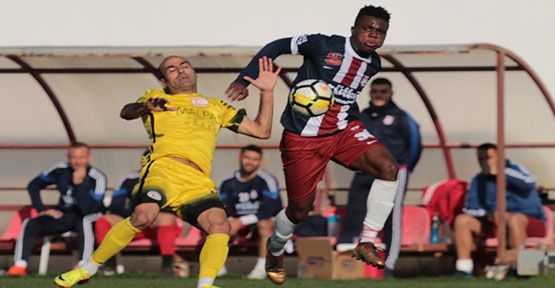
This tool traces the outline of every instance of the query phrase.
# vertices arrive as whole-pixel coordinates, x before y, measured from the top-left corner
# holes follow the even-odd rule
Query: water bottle
[[[439,217],[437,211],[432,218],[431,231],[430,242],[433,243],[439,243]]]
[[[333,237],[337,236],[337,231],[339,216],[334,214],[332,214],[327,217],[327,236],[329,236]]]

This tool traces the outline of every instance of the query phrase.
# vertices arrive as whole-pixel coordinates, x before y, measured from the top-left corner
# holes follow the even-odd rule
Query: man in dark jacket
[[[386,274],[391,275],[397,261],[400,250],[402,209],[408,178],[408,173],[412,171],[419,160],[422,148],[418,124],[412,118],[408,113],[401,109],[392,101],[393,91],[391,82],[385,78],[376,78],[370,85],[370,106],[360,113],[360,119],[364,124],[367,130],[376,138],[381,141],[396,159],[400,167],[398,177],[399,182],[394,201],[395,205],[383,229],[384,239],[388,252],[388,257],[386,261]],[[357,171],[350,188],[345,221],[339,240],[338,250],[347,250],[355,246],[349,244],[355,242],[362,229],[362,221],[366,212],[365,200],[368,196],[374,178],[370,175],[361,171]]]
[[[477,155],[481,170],[472,180],[466,198],[463,214],[459,214],[455,220],[455,241],[457,253],[456,269],[459,274],[471,275],[474,267],[471,255],[473,236],[479,236],[475,239],[483,239],[487,237],[495,237],[496,225],[495,213],[497,201],[496,196],[497,155],[496,146],[490,143],[485,143],[477,147]],[[523,165],[507,160],[505,164],[506,190],[506,222],[509,239],[508,243],[511,249],[506,251],[504,259],[496,259],[497,264],[516,264],[517,249],[527,237],[544,237],[546,232],[544,211],[536,187],[536,179]],[[503,267],[505,271],[496,271],[505,273],[508,266]]]
[[[44,171],[30,182],[27,188],[30,196],[33,208],[40,212],[36,218],[26,219],[23,223],[21,232],[16,244],[14,255],[14,265],[8,270],[7,274],[13,276],[26,276],[28,261],[35,244],[36,237],[55,235],[70,231],[77,232],[80,262],[89,258],[94,250],[95,239],[92,224],[99,216],[106,187],[106,176],[99,170],[89,165],[92,155],[88,146],[83,143],[75,142],[68,148],[68,162],[61,162]],[[43,205],[40,195],[40,190],[54,184],[61,194],[58,203],[54,208],[48,209]]]

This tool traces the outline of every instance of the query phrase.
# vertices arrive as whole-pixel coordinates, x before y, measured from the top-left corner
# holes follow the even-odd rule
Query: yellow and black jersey
[[[161,97],[170,100],[166,107],[176,107],[176,111],[151,112],[143,117],[143,122],[151,142],[151,153],[145,157],[150,161],[166,156],[173,155],[190,160],[199,166],[208,178],[210,174],[212,158],[220,128],[227,128],[236,132],[246,113],[244,109],[238,110],[221,100],[207,97],[198,93],[169,95],[165,93],[163,89],[145,91],[144,95],[138,99],[136,103],[144,103],[150,98]]]

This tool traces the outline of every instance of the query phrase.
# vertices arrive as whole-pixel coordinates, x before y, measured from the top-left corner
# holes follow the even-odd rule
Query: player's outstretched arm
[[[255,79],[259,70],[257,58],[258,59],[265,57],[272,59],[276,59],[279,55],[286,54],[291,54],[291,38],[283,38],[274,41],[264,46],[253,58],[247,66],[233,82],[228,87],[225,92],[226,97],[232,101],[240,101],[248,96],[248,91],[247,87],[250,83],[243,77],[248,76]]]
[[[281,67],[279,67],[274,71],[273,62],[271,58],[263,57],[258,60],[259,64],[259,69],[258,78],[254,79],[249,76],[244,76],[244,79],[259,89],[261,93],[260,105],[258,113],[254,121],[246,118],[239,124],[237,132],[239,133],[257,138],[267,139],[271,136],[271,132],[273,112],[273,92],[276,85],[278,76],[281,71]]]
[[[165,111],[174,111],[177,109],[174,107],[167,107],[166,104],[169,104],[169,100],[162,98],[149,98],[146,102],[142,103],[130,103],[125,105],[122,109],[120,113],[120,117],[126,120],[132,120],[144,116],[152,111],[156,111],[160,112]]]

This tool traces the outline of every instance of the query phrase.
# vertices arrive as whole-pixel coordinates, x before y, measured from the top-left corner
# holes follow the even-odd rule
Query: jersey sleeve
[[[282,38],[271,42],[265,45],[252,59],[239,75],[234,82],[241,83],[247,87],[250,83],[242,78],[245,76],[249,76],[255,80],[258,76],[259,69],[258,64],[258,59],[265,57],[271,58],[274,60],[281,55],[285,54],[302,55],[309,58],[316,55],[320,51],[322,50],[324,40],[327,36],[320,34],[309,35],[305,34],[292,37]]]
[[[243,120],[246,115],[246,109],[239,109],[239,110],[223,101],[220,100],[219,102],[223,109],[223,115],[221,125],[221,127],[226,128],[235,132],[237,132],[240,124]]]
[[[407,112],[403,111],[404,113],[406,122],[403,123],[402,131],[401,132],[405,138],[408,145],[407,149],[409,150],[410,154],[409,158],[407,163],[409,171],[413,171],[420,158],[422,150],[421,137],[419,130],[419,125]]]
[[[321,34],[310,34],[312,35],[302,34],[304,35],[299,35],[291,38],[290,48],[291,50],[291,54],[296,55],[302,55],[309,58],[318,55],[322,49],[326,36]]]
[[[148,102],[146,101],[150,98],[149,95],[146,94],[146,91],[145,94],[144,94],[137,99],[136,102],[137,103],[143,103]]]
[[[527,194],[535,190],[536,184],[536,180],[535,176],[522,165],[508,160],[508,165],[506,165],[505,171],[506,183],[509,191],[514,191],[520,194]]]
[[[262,201],[261,202],[260,208],[256,216],[260,219],[268,219],[275,216],[282,208],[279,185],[277,179],[267,171],[261,170],[258,174],[264,181],[264,185],[261,190]]]
[[[167,94],[165,94],[163,89],[149,89],[145,91],[142,96],[139,97],[136,101],[136,103],[145,103],[148,99],[158,97],[163,97]]]

